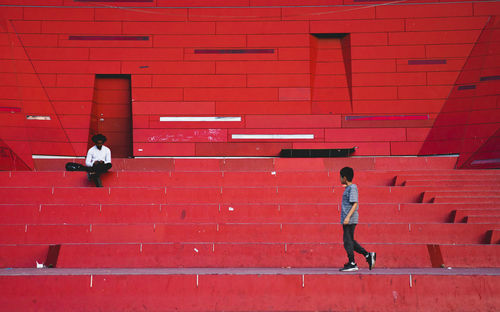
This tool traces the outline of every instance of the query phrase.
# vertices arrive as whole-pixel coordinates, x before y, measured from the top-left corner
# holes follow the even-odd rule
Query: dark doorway
[[[131,97],[131,75],[114,75],[98,74],[95,78],[95,82],[91,117],[89,147],[93,146],[93,142],[90,139],[94,134],[101,133],[106,136],[108,140],[105,145],[111,149],[112,157],[128,158],[132,156],[132,120]]]

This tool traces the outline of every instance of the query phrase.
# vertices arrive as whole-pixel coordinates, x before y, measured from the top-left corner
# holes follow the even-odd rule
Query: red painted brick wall
[[[116,2],[106,3],[65,0],[37,1],[0,1],[0,18],[0,107],[18,107],[20,111],[12,113],[0,110],[0,138],[9,146],[24,146],[24,157],[35,154],[84,155],[86,151],[95,74],[132,74],[134,156],[277,155],[282,148],[336,148],[359,146],[356,155],[415,155],[419,153],[436,117],[447,100],[474,46],[490,17],[500,14],[500,4],[493,2],[405,2],[383,5],[385,1],[338,0],[266,1],[257,0]],[[222,116],[241,117],[241,122],[160,122],[161,116]],[[232,134],[314,134],[314,139],[276,140],[249,140],[233,139]],[[315,50],[314,36],[328,33],[349,34],[349,43],[340,48],[324,46]],[[25,115],[51,116],[51,120],[26,120]],[[11,135],[20,128],[28,132],[26,136]]]

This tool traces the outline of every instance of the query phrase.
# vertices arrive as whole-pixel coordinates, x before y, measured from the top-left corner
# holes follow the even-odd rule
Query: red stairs
[[[240,310],[343,310],[416,311],[430,309],[432,303],[421,303],[438,298],[441,305],[432,306],[432,310],[469,309],[494,309],[500,302],[490,291],[500,285],[500,173],[496,170],[453,170],[454,157],[318,159],[115,159],[113,170],[103,178],[104,188],[91,187],[84,173],[58,171],[66,160],[38,160],[34,172],[0,172],[0,269],[0,291],[10,294],[0,299],[0,305],[7,309],[38,310],[59,310],[74,309],[78,298],[92,298],[84,310]],[[361,257],[356,258],[361,269],[357,274],[339,274],[338,269],[346,260],[339,217],[339,203],[344,189],[339,184],[339,169],[346,165],[353,166],[360,193],[360,223],[356,231],[356,239],[368,250],[378,253],[376,269],[370,272]],[[46,263],[49,256],[57,259],[56,269],[33,269],[35,262]],[[56,255],[48,253],[50,246],[60,246]],[[66,297],[55,306],[49,299]],[[365,289],[355,296],[348,289]],[[468,300],[464,303],[457,303],[461,295]]]

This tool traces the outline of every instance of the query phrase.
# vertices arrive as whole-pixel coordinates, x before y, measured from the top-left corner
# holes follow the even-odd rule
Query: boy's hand
[[[350,221],[350,217],[346,217],[344,220],[343,224],[346,225],[348,225]]]

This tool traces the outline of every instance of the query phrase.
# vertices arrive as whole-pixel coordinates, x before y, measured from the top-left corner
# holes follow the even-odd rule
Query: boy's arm
[[[111,163],[111,152],[109,148],[106,150],[105,159],[105,163]]]
[[[92,167],[92,158],[91,151],[90,148],[87,154],[86,159],[86,161],[85,162],[87,167]]]
[[[355,202],[352,207],[351,209],[344,220],[344,223],[342,224],[349,224],[350,219],[353,214],[355,211],[358,205],[358,204],[359,203]]]

